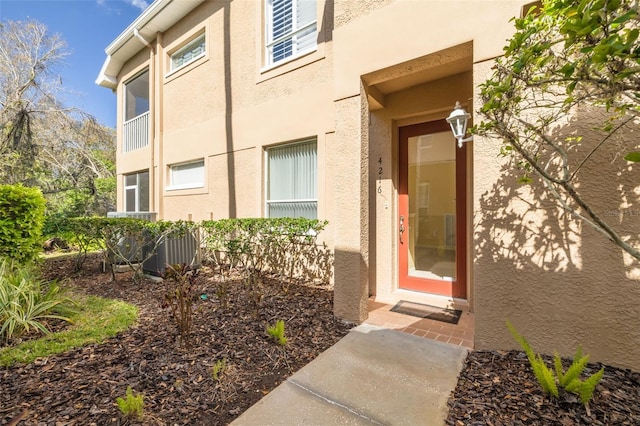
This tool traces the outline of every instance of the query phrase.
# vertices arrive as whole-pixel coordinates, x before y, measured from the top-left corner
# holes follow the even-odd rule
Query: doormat
[[[457,324],[461,315],[462,311],[417,303],[406,301],[399,301],[394,307],[390,309],[390,311],[413,316],[423,318],[439,321],[452,324]]]

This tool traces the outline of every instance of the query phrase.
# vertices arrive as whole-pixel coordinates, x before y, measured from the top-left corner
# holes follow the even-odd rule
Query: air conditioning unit
[[[139,246],[140,242],[135,236],[129,235],[123,235],[117,243],[119,255],[117,258],[113,253],[109,253],[113,263],[120,265],[130,263],[138,263],[141,259],[137,258],[144,254],[144,248],[140,249]],[[153,212],[107,212],[107,218],[128,218],[148,220],[152,222],[156,220],[157,213]],[[121,256],[125,259],[119,257]]]
[[[128,218],[141,219],[148,220],[153,222],[156,221],[157,213],[153,212],[107,212],[107,218]]]
[[[190,266],[195,269],[201,267],[201,259],[199,235],[197,230],[192,232],[188,232],[184,235],[179,237],[167,237],[156,246],[155,254],[149,256],[149,251],[153,249],[152,244],[147,245],[143,267],[143,272],[150,275],[161,276],[168,265],[178,264],[182,265],[185,264]]]

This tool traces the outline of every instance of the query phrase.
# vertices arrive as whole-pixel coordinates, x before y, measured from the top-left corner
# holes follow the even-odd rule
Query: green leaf
[[[599,371],[584,381],[581,386],[579,390],[579,395],[582,403],[586,404],[589,402],[593,395],[595,388],[602,378],[604,373],[604,368],[601,368]]]
[[[625,155],[624,159],[630,162],[640,162],[640,152],[636,151],[632,152],[631,152],[626,155]]]

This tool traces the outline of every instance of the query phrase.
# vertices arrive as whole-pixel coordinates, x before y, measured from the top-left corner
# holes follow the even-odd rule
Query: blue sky
[[[58,71],[62,79],[65,90],[72,93],[65,94],[63,101],[67,106],[75,106],[96,117],[99,122],[110,127],[116,127],[116,97],[111,90],[96,85],[95,81],[106,57],[104,50],[146,7],[151,1],[139,0],[0,0],[0,20],[24,20],[29,18],[37,20],[45,24],[50,32],[60,34],[67,44],[66,50],[71,54],[65,58],[65,63],[60,66]]]

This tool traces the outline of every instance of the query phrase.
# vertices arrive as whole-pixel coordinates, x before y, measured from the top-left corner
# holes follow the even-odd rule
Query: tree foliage
[[[50,209],[78,214],[95,212],[100,213],[112,208],[115,189],[114,173],[115,153],[115,135],[114,130],[101,125],[92,117],[75,108],[66,107],[61,100],[65,92],[62,81],[57,72],[68,55],[65,49],[65,41],[58,35],[48,33],[44,25],[36,21],[1,21],[0,26],[0,182],[39,187],[48,199]]]
[[[640,28],[639,5],[638,0],[545,0],[540,7],[535,7],[523,18],[515,19],[515,33],[504,50],[504,56],[496,60],[493,76],[480,86],[483,105],[480,111],[481,122],[474,130],[477,134],[500,138],[503,142],[502,155],[512,155],[516,166],[522,172],[521,183],[531,183],[533,175],[539,177],[545,188],[564,210],[595,229],[640,261],[640,252],[616,231],[591,204],[586,195],[590,188],[580,180],[581,175],[605,149],[614,150],[628,161],[639,161],[637,130],[640,113]],[[580,135],[572,125],[569,134],[561,131],[578,112],[592,119],[598,118],[597,128]]]
[[[44,220],[45,204],[44,198],[39,190],[35,188],[28,188],[17,185],[0,185],[0,258],[8,258],[20,263],[27,263],[35,259],[41,251],[42,243],[42,229]]]

